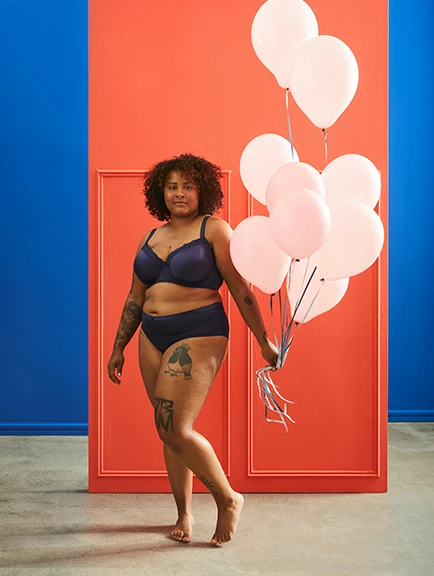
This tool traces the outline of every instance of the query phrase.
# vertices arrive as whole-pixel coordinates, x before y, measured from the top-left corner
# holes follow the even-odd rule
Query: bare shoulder
[[[137,255],[146,242],[152,231],[153,230],[155,230],[155,228],[148,230],[141,239],[139,243],[136,251],[136,255]]]
[[[229,239],[232,235],[233,231],[231,227],[227,221],[217,216],[213,215],[208,218],[206,226],[206,236],[212,244],[217,244],[222,241]]]

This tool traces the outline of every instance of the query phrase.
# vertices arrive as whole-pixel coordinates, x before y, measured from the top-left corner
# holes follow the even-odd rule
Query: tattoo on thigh
[[[191,348],[187,343],[183,343],[175,349],[168,361],[168,369],[164,373],[168,373],[172,376],[178,376],[178,374],[183,373],[186,380],[191,379],[192,359],[188,352]]]
[[[252,300],[248,297],[250,296],[246,296],[244,300],[244,301],[247,305],[251,305],[252,304]]]
[[[154,415],[155,419],[156,428],[159,430],[160,426],[167,432],[170,426],[173,433],[173,400],[169,400],[157,397],[155,397]]]
[[[212,481],[210,481],[203,476],[204,475],[199,475],[198,477],[209,490],[209,491],[215,495],[218,495],[218,493]]]

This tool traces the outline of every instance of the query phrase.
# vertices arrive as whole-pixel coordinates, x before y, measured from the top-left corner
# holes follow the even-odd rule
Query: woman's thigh
[[[142,377],[148,397],[152,404],[154,404],[155,389],[161,365],[162,354],[150,341],[141,329],[140,331],[139,338],[139,364]]]
[[[209,336],[183,339],[171,346],[163,353],[155,391],[155,422],[158,431],[163,440],[170,434],[179,435],[191,428],[202,407],[216,375],[225,357],[227,350],[228,339],[223,336]]]

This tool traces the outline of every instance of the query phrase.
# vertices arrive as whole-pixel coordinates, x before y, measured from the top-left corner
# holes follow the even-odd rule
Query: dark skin
[[[243,496],[232,489],[212,447],[206,439],[194,429],[193,425],[226,354],[228,341],[225,336],[196,337],[175,343],[162,353],[154,347],[142,330],[139,337],[139,361],[146,391],[154,409],[156,429],[164,445],[164,453],[169,479],[178,509],[178,521],[170,536],[184,543],[189,541],[194,521],[191,512],[192,472],[206,486],[216,501],[218,512],[217,526],[210,543],[217,545],[231,540],[235,532],[243,503]],[[132,286],[125,304],[108,369],[110,379],[119,385],[124,361],[123,350],[141,323],[141,311],[154,316],[178,313],[221,301],[220,291],[203,288],[191,288],[169,283],[158,283],[148,287],[133,274]],[[245,321],[255,336],[265,361],[274,368],[278,358],[278,350],[268,339],[257,301],[248,284],[233,266],[229,249],[232,229],[224,220],[212,215],[207,221],[205,236],[213,248],[216,264],[234,299]],[[164,199],[171,216],[169,223],[159,227],[148,243],[150,247],[164,262],[172,251],[198,237],[203,215],[198,215],[199,189],[189,176],[172,170],[165,184]],[[150,232],[141,239],[137,252],[141,249]]]
[[[139,280],[133,271],[132,285],[122,314],[120,326],[115,341],[112,355],[108,365],[108,375],[115,384],[121,384],[117,376],[121,375],[124,362],[123,350],[134,334],[141,322],[141,311],[151,314],[164,315],[184,311],[179,306],[173,310],[169,302],[188,302],[185,310],[206,305],[221,300],[218,291],[186,288],[172,284],[164,284],[165,296],[161,298],[161,284],[149,288]],[[213,215],[207,222],[206,237],[213,247],[218,268],[245,321],[253,333],[260,347],[263,358],[273,369],[277,365],[278,349],[268,338],[256,298],[251,290],[247,281],[238,273],[231,260],[229,246],[233,231],[227,222]],[[194,221],[203,217],[198,214],[199,190],[188,176],[181,175],[177,172],[172,172],[164,189],[165,201],[172,215],[171,221],[155,233],[160,235],[160,240],[154,251],[165,261],[169,253],[189,240],[189,230]],[[149,232],[140,241],[136,255],[145,242]]]

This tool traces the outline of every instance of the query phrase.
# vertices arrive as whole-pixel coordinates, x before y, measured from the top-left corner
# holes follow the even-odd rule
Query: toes
[[[227,532],[225,533],[217,533],[212,537],[211,542],[212,545],[221,545],[232,540],[232,534],[231,532]]]
[[[180,542],[186,543],[190,542],[190,538],[188,533],[184,533],[183,531],[175,530],[177,531],[172,531],[171,536],[174,539]]]

